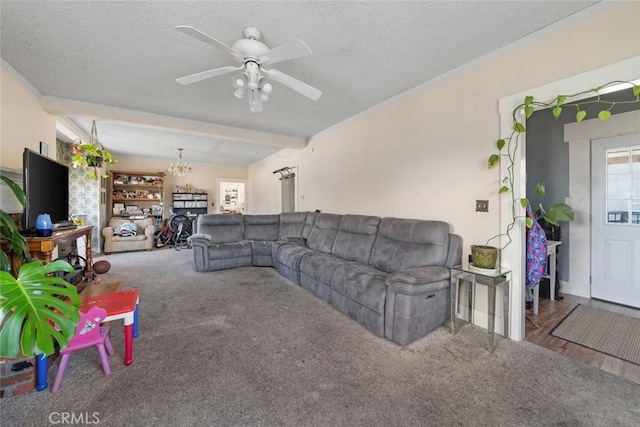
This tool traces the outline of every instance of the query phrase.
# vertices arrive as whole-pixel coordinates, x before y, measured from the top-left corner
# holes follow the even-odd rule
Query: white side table
[[[556,267],[557,247],[563,242],[559,241],[547,240],[547,255],[548,259],[547,268],[548,274],[544,277],[550,279],[550,299],[555,300]],[[533,287],[533,294],[534,299],[533,304],[533,314],[536,315],[538,314],[539,302],[539,289],[540,285],[539,284]]]
[[[495,348],[494,339],[496,300],[496,288],[502,286],[503,288],[503,303],[504,337],[508,339],[509,335],[509,321],[508,317],[509,303],[509,288],[511,277],[511,270],[501,269],[495,272],[488,271],[486,272],[469,266],[467,262],[451,268],[451,332],[455,335],[455,322],[457,310],[457,296],[460,282],[463,280],[470,282],[469,291],[469,320],[472,324],[472,317],[474,301],[474,288],[476,284],[484,285],[488,287],[488,352],[493,352]]]

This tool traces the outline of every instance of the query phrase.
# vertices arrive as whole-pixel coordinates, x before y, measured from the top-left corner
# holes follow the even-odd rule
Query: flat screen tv
[[[23,187],[26,197],[26,202],[23,221],[23,228],[27,230],[34,229],[36,220],[39,214],[48,213],[55,224],[69,219],[69,168],[65,165],[25,148],[23,155]]]

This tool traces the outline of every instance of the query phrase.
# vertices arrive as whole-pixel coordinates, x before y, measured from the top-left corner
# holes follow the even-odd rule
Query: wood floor
[[[538,315],[533,315],[533,310],[529,309],[526,313],[527,318],[536,323],[540,327],[536,328],[528,319],[526,323],[525,340],[581,361],[589,365],[640,384],[640,366],[616,358],[553,336],[548,333],[577,305],[581,304],[595,307],[618,313],[640,318],[640,310],[600,301],[563,294],[564,300],[553,301],[541,298],[539,306]]]

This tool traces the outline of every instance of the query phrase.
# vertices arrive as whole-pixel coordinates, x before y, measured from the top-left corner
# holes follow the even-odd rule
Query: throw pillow
[[[137,232],[137,228],[136,224],[129,222],[125,222],[127,223],[123,223],[120,227],[120,235],[124,237],[133,236],[135,236]]]

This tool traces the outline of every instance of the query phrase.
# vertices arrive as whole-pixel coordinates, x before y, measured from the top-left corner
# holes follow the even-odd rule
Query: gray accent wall
[[[527,177],[527,196],[535,213],[540,202],[534,191],[535,185],[540,181],[546,181],[546,195],[543,201],[545,208],[565,201],[565,197],[569,197],[569,146],[564,140],[564,125],[575,122],[576,108],[566,108],[557,120],[553,117],[551,109],[536,111],[527,121],[526,171]],[[561,221],[562,243],[558,251],[558,274],[561,280],[570,282],[569,271],[569,253],[570,249],[569,232],[570,223]],[[602,100],[613,101],[622,101],[634,99],[633,90],[629,89],[601,96]],[[617,114],[640,109],[640,104],[619,104],[614,107],[611,114]],[[586,120],[595,118],[602,107],[594,104],[581,108],[587,112]]]

